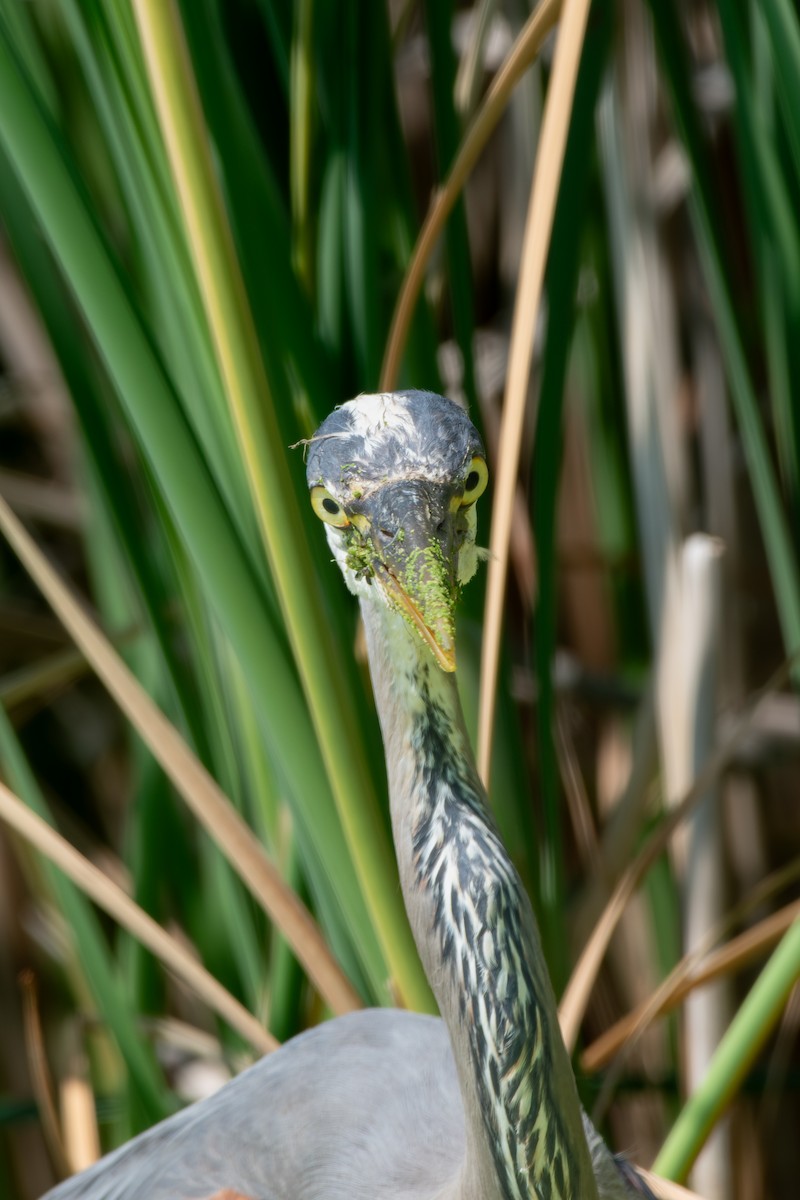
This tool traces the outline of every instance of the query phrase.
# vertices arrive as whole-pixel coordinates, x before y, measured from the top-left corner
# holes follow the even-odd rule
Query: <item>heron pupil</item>
[[[322,501],[322,506],[329,514],[334,515],[338,514],[340,510],[339,504],[331,498],[324,498]]]
[[[477,471],[473,470],[468,475],[465,486],[465,491],[470,492],[475,489],[478,485],[480,477]]]

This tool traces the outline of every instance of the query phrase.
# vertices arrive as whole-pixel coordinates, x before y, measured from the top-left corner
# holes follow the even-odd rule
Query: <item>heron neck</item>
[[[453,1194],[461,1200],[518,1200],[547,1196],[555,1200],[596,1200],[597,1194],[572,1070],[559,1031],[555,1003],[530,903],[497,832],[475,765],[453,676],[442,672],[399,615],[369,598],[362,598],[371,674],[385,744],[393,830],[403,896],[417,947],[451,1039],[465,1111],[467,1141],[465,1166]]]

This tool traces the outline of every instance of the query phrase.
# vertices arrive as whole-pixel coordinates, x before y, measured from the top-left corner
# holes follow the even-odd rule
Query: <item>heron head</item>
[[[307,463],[307,476],[313,509],[326,525],[328,540],[352,592],[376,599],[402,614],[445,672],[455,670],[454,609],[459,587],[473,576],[477,566],[475,502],[485,489],[488,475],[481,438],[462,408],[434,392],[408,391],[361,396],[342,405],[325,420],[311,440]]]

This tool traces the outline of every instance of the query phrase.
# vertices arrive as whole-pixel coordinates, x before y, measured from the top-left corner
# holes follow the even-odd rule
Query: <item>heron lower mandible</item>
[[[529,899],[500,839],[470,748],[455,684],[455,598],[478,567],[475,504],[487,484],[487,468],[479,434],[460,407],[435,394],[413,391],[358,397],[335,410],[310,441],[307,465],[310,499],[349,588],[359,597],[386,756],[392,824],[402,891],[417,946],[443,1020],[402,1011],[368,1010],[335,1019],[300,1035],[207,1099],[170,1118],[48,1194],[49,1200],[193,1200],[216,1193],[270,1200],[620,1200],[649,1194],[633,1169],[613,1157],[582,1112]]]

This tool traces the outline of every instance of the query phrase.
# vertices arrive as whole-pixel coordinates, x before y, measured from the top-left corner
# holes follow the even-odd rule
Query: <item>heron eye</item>
[[[476,456],[471,460],[461,500],[461,507],[470,505],[478,499],[485,489],[488,481],[488,468],[483,458]]]
[[[327,523],[337,527],[346,527],[349,523],[349,519],[344,509],[338,501],[322,486],[315,486],[310,493],[311,504],[317,516]]]

